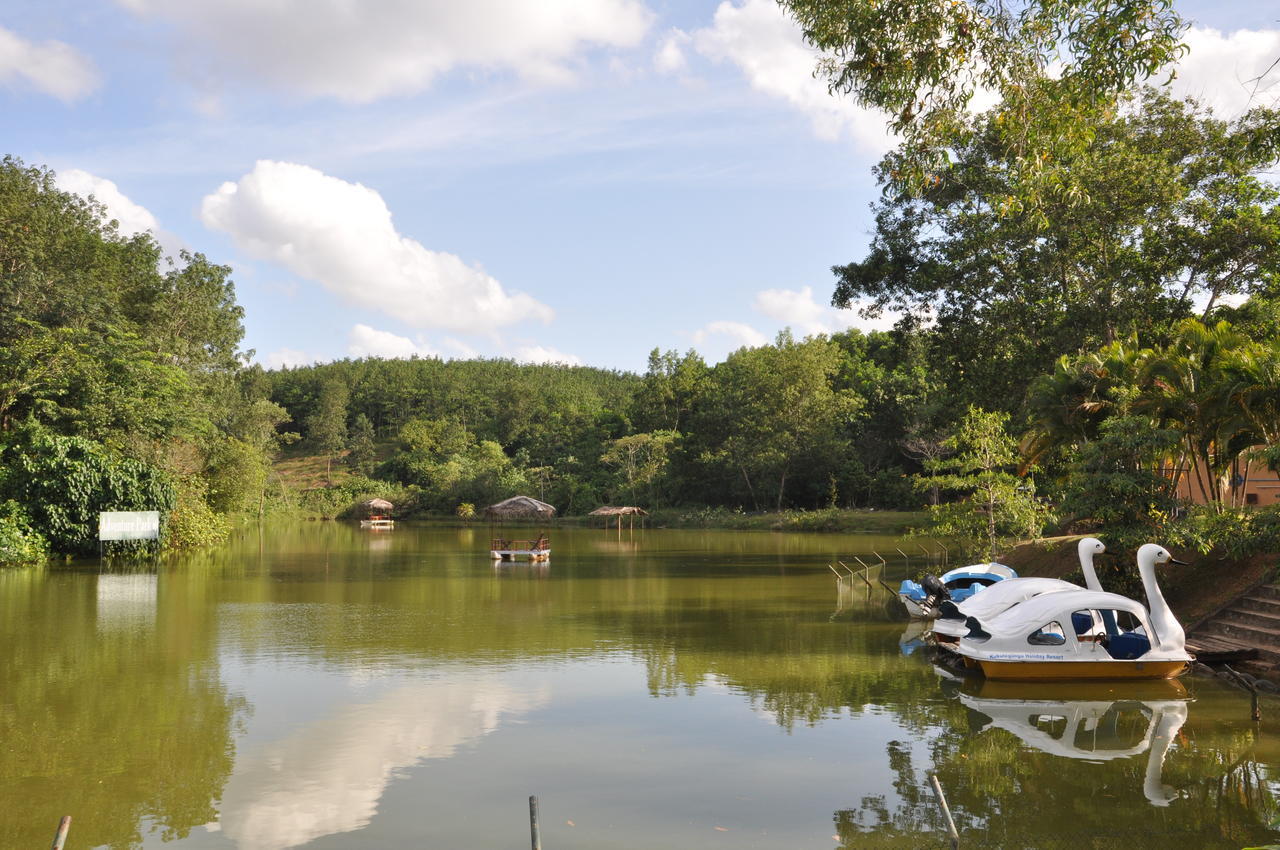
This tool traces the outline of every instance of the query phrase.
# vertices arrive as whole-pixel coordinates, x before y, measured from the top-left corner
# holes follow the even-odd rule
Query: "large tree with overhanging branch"
[[[1008,206],[1018,166],[1002,139],[1004,114],[999,110],[969,119],[972,133],[956,148],[946,179],[917,197],[893,190],[890,156],[879,168],[888,191],[875,206],[876,228],[871,248],[863,259],[839,267],[833,300],[839,307],[862,303],[864,312],[899,311],[905,324],[930,323],[955,375],[969,388],[975,403],[1000,398],[1008,408],[1016,407],[1029,377],[1047,371],[1060,354],[1092,349],[1140,330],[1164,327],[1191,315],[1208,315],[1225,299],[1267,291],[1280,281],[1280,190],[1265,172],[1277,162],[1280,111],[1259,108],[1233,120],[1220,120],[1204,107],[1147,88],[1097,116],[1090,143],[1064,163],[1081,192],[1073,198],[1047,199],[1034,209]]]

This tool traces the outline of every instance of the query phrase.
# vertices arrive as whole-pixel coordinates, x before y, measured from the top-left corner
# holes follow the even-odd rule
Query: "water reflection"
[[[155,573],[135,574],[101,574],[97,576],[97,623],[99,629],[128,629],[154,626],[156,614],[158,577]]]
[[[966,707],[984,716],[991,727],[1014,734],[1026,746],[1058,757],[1098,761],[1132,757],[1149,751],[1142,793],[1153,806],[1168,806],[1174,798],[1173,789],[1161,783],[1161,772],[1168,749],[1188,718],[1186,689],[1178,681],[1141,682],[1122,687],[1089,683],[1046,684],[1033,688],[1005,683],[980,680],[972,693],[962,693],[958,698]]]
[[[140,846],[145,832],[153,829],[168,840],[183,838],[210,818],[231,768],[233,733],[246,706],[221,684],[214,649],[214,627],[206,607],[192,603],[190,577],[56,572],[34,570],[0,570],[0,743],[0,848],[46,847],[60,816],[71,812],[75,819],[72,838],[76,846],[123,850]]]
[[[297,729],[286,738],[239,755],[223,796],[219,820],[208,829],[221,832],[241,850],[286,850],[324,836],[357,831],[370,822],[386,789],[394,778],[425,759],[449,759],[461,747],[496,730],[499,725],[545,705],[550,695],[544,690],[522,690],[488,677],[406,685],[369,702],[345,705],[317,721]]]

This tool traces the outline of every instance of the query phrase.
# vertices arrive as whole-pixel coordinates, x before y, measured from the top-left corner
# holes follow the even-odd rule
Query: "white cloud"
[[[744,0],[741,6],[726,0],[716,10],[712,27],[694,32],[694,45],[701,54],[716,61],[728,61],[738,66],[754,89],[787,102],[810,118],[816,133],[823,139],[849,138],[869,153],[883,153],[895,143],[886,128],[886,118],[882,113],[858,106],[850,98],[830,95],[825,82],[813,75],[819,54],[805,43],[799,27],[782,10],[775,0]]]
[[[356,103],[423,91],[440,75],[457,68],[512,72],[537,81],[560,81],[572,76],[572,67],[582,52],[592,46],[631,47],[642,39],[654,17],[640,0],[467,0],[463,2],[411,0],[382,0],[376,3],[355,3],[343,0],[117,0],[135,13],[165,18],[176,23],[188,39],[184,48],[215,65],[224,63],[234,70],[314,96],[329,96]]]
[[[1177,65],[1177,76],[1172,87],[1177,96],[1193,96],[1212,106],[1222,117],[1231,117],[1251,106],[1274,104],[1280,84],[1280,67],[1272,67],[1280,54],[1280,30],[1239,30],[1228,34],[1212,29],[1192,27],[1183,38],[1190,51]]]
[[[126,238],[148,231],[160,246],[162,257],[177,258],[181,250],[187,247],[183,240],[175,234],[160,227],[157,219],[151,212],[125,195],[114,181],[75,168],[57,170],[55,181],[60,189],[85,197],[92,196],[105,207],[108,218],[116,220],[119,234]],[[167,268],[162,261],[162,271]]]
[[[348,339],[348,353],[355,357],[408,358],[416,355],[422,357],[436,357],[438,353],[425,345],[387,331],[378,330],[364,324],[356,324],[350,332]]]
[[[895,313],[888,312],[874,320],[863,320],[855,310],[842,310],[816,301],[811,287],[806,286],[798,290],[780,289],[769,289],[758,292],[752,303],[752,310],[770,320],[776,329],[791,328],[800,338],[821,334],[828,335],[856,327],[864,331],[890,328],[899,316]],[[768,344],[773,340],[751,325],[739,322],[722,320],[709,323],[692,334],[695,344],[710,347],[709,359],[714,360],[716,353],[743,347],[756,347]]]
[[[56,183],[60,189],[85,197],[92,195],[105,206],[109,216],[117,220],[120,234],[125,237],[148,231],[155,233],[159,231],[158,221],[152,213],[123,194],[113,181],[74,168],[56,171]]]
[[[300,350],[287,348],[281,348],[264,356],[260,361],[269,369],[276,369],[293,368],[309,365],[321,359]]]
[[[396,231],[390,211],[377,191],[326,175],[308,166],[260,160],[252,171],[235,183],[228,182],[202,200],[202,220],[207,227],[230,234],[239,248],[255,258],[272,261],[358,305],[379,309],[415,327],[451,329],[478,333],[518,322],[551,321],[554,311],[524,293],[507,293],[496,279],[452,254],[433,251]]]
[[[575,366],[582,365],[582,361],[579,357],[563,353],[555,349],[539,345],[519,347],[515,353],[515,360],[525,363],[551,363]]]
[[[694,332],[693,337],[696,344],[702,344],[714,338],[726,339],[737,347],[757,347],[769,343],[769,338],[754,328],[746,324],[733,321],[721,320],[712,322]]]
[[[838,309],[815,301],[811,287],[806,286],[799,290],[770,289],[759,292],[754,300],[753,307],[757,312],[797,331],[802,335],[828,334],[849,328],[859,323],[856,311]]]
[[[11,86],[16,82],[21,81],[39,91],[67,102],[81,98],[99,87],[100,83],[98,72],[91,61],[71,46],[59,41],[51,40],[38,44],[27,40],[7,29],[0,27],[0,84]]]
[[[813,287],[807,286],[797,289],[767,289],[757,292],[751,307],[759,314],[774,320],[781,327],[788,327],[804,336],[838,333],[855,327],[864,330],[882,330],[892,327],[899,317],[897,313],[890,311],[875,319],[868,320],[861,317],[856,309],[842,310],[827,304],[820,304],[813,296]]]
[[[654,67],[661,73],[673,74],[683,72],[687,67],[687,61],[684,50],[685,46],[691,42],[691,37],[685,32],[677,28],[672,28],[662,41],[654,55]]]

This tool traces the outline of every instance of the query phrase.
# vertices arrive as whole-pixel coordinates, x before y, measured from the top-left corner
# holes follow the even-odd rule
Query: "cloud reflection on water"
[[[235,768],[222,797],[220,821],[207,828],[220,831],[241,850],[280,850],[303,845],[323,836],[356,831],[368,825],[377,811],[379,800],[394,778],[423,760],[451,758],[459,748],[496,730],[500,725],[549,703],[548,688],[519,689],[489,677],[415,684],[399,688],[371,702],[349,704],[265,747],[237,756]]]

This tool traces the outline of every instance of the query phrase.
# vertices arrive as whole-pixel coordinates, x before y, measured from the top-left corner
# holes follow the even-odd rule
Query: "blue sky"
[[[890,143],[880,117],[829,95],[810,74],[814,58],[772,0],[538,0],[472,0],[468,2],[292,0],[8,0],[0,6],[0,118],[5,152],[56,169],[65,188],[98,196],[127,229],[151,229],[170,251],[185,247],[232,266],[251,350],[268,366],[363,355],[501,356],[642,370],[651,348],[697,349],[714,362],[742,344],[758,344],[788,325],[801,335],[866,324],[829,307],[832,265],[859,258],[868,242],[875,187],[869,170]],[[1179,3],[1194,25],[1176,86],[1230,115],[1249,102],[1243,83],[1280,56],[1280,4],[1250,0]]]

